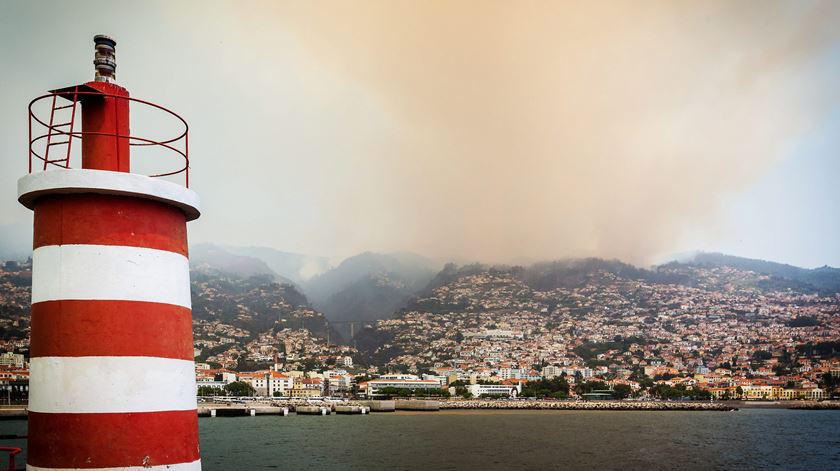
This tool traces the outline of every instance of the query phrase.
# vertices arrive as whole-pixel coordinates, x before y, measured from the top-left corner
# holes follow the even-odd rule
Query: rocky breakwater
[[[499,410],[603,410],[626,411],[729,411],[738,409],[730,405],[720,403],[700,402],[637,401],[516,401],[494,400],[453,400],[440,402],[440,409],[476,409]]]
[[[832,401],[798,401],[794,403],[789,405],[788,409],[805,410],[840,410],[840,401],[830,400]]]

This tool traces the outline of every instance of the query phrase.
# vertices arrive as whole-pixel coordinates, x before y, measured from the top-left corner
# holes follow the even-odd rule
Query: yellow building
[[[289,391],[290,397],[297,398],[310,398],[323,396],[323,381],[319,378],[295,378],[294,385]]]
[[[773,387],[768,385],[752,385],[748,386],[742,386],[743,398],[750,400],[766,400],[773,399]]]

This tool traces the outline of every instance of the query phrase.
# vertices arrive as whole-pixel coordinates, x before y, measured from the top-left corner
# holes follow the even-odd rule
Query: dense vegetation
[[[570,389],[570,385],[564,377],[559,377],[552,379],[545,379],[537,381],[533,381],[526,383],[521,392],[521,396],[526,397],[535,397],[539,398],[548,397],[559,399],[563,399],[568,397]]]
[[[644,339],[636,337],[617,337],[611,342],[585,342],[573,349],[574,353],[581,357],[585,361],[591,360],[595,358],[600,354],[604,353],[610,350],[615,350],[626,351],[631,344],[644,344],[648,341]]]
[[[790,320],[788,323],[788,327],[806,327],[819,326],[820,324],[818,320],[814,317],[808,316],[800,316]]]
[[[378,390],[378,394],[387,398],[400,397],[449,397],[450,395],[448,390],[444,389],[436,389],[432,390],[426,389],[414,389],[406,388],[386,387]]]

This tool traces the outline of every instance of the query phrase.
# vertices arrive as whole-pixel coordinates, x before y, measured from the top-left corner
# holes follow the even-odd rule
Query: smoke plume
[[[345,116],[345,133],[324,132],[319,138],[343,141],[319,169],[324,182],[316,199],[329,226],[343,228],[328,235],[365,248],[379,247],[486,260],[602,255],[643,263],[674,248],[686,231],[717,231],[719,213],[729,197],[747,187],[784,155],[789,140],[804,132],[838,95],[825,96],[831,82],[800,73],[810,60],[839,37],[837,2],[809,8],[762,3],[668,2],[473,2],[340,2],[319,13],[310,8],[267,7],[268,17],[288,27],[320,73],[353,85],[343,90],[358,95],[334,97],[336,106],[353,106],[357,99],[374,109],[369,116]]]
[[[434,1],[278,2],[158,4],[162,19],[152,21],[154,34],[116,15],[108,16],[121,33],[120,76],[146,86],[136,92],[185,111],[191,123],[192,181],[204,200],[205,215],[193,226],[192,239],[244,245],[265,245],[296,252],[344,256],[364,250],[412,251],[435,256],[496,262],[594,255],[645,263],[679,248],[685,237],[700,238],[727,231],[721,215],[728,203],[790,154],[790,142],[810,130],[825,112],[838,103],[836,77],[820,73],[820,57],[840,39],[840,2],[687,2],[659,1],[566,2]]]

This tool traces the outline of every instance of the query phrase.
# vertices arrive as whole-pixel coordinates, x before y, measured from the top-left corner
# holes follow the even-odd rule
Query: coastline
[[[427,414],[431,412],[455,413],[477,411],[486,412],[531,411],[624,411],[633,412],[656,411],[734,411],[742,409],[832,410],[840,410],[840,401],[721,401],[717,402],[643,401],[516,401],[454,400],[435,401],[419,400],[400,400],[398,404],[393,401],[365,401],[354,400],[337,403],[322,401],[254,401],[243,404],[205,403],[199,405],[197,412],[200,417],[211,417],[211,410],[222,411],[218,417],[248,416],[253,410],[256,415],[284,415],[296,412],[297,407],[306,406],[325,407],[331,413],[336,413],[336,406],[367,407],[367,413]],[[26,420],[28,415],[25,406],[18,408],[8,407],[0,408],[0,420]]]
[[[251,410],[255,410],[257,415],[270,414],[282,415],[284,408],[287,413],[296,412],[296,408],[302,406],[313,406],[325,408],[334,413],[337,406],[367,407],[369,413],[419,412],[418,413],[461,411],[522,411],[526,410],[541,411],[724,411],[733,411],[749,408],[807,410],[840,410],[840,401],[721,401],[717,402],[675,401],[535,401],[473,400],[374,400],[370,401],[352,400],[347,402],[335,403],[324,401],[276,401],[254,402],[238,405],[204,403],[199,406],[199,415],[209,416],[211,409],[234,411],[242,411],[242,415],[249,415]]]
[[[727,411],[738,410],[738,407],[721,403],[697,402],[634,401],[479,401],[470,401],[442,401],[440,405],[441,409],[469,409],[492,410],[574,410],[578,411],[593,410],[632,411]]]

